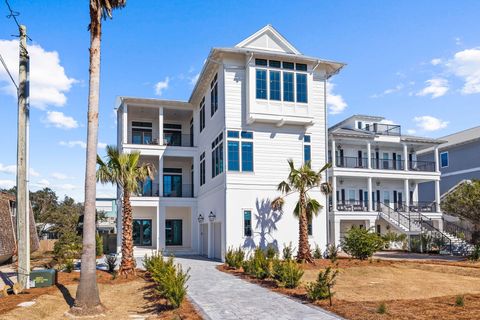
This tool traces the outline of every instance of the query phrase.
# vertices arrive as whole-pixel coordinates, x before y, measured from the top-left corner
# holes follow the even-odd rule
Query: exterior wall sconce
[[[341,178],[339,182],[341,186],[342,185],[343,185],[344,180],[342,179]]]
[[[204,219],[203,215],[201,214],[200,213],[197,219],[200,224],[203,223]]]
[[[216,215],[212,212],[214,211],[211,211],[208,217],[210,222],[211,222],[215,221],[216,217]]]
[[[377,180],[376,183],[377,186],[380,186],[381,183],[380,180]]]

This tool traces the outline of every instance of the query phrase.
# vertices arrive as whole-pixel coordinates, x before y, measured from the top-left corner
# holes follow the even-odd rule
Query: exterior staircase
[[[457,237],[454,235],[438,229],[433,225],[433,221],[420,212],[414,209],[410,209],[410,212],[400,212],[401,208],[393,209],[388,205],[381,203],[377,205],[377,210],[380,216],[401,232],[410,235],[418,235],[431,238],[432,242],[438,246],[440,250],[440,254],[447,254],[467,256],[473,251],[474,246],[466,241]]]

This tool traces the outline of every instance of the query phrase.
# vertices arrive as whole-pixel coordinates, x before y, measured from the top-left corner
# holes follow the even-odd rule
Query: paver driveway
[[[188,283],[188,294],[191,299],[203,312],[205,317],[212,320],[249,319],[273,319],[278,320],[289,319],[342,319],[319,308],[301,303],[282,295],[243,280],[232,275],[221,272],[215,268],[219,263],[201,258],[193,257],[186,258],[182,257],[174,259],[185,268],[191,268],[190,273],[191,277]],[[142,266],[140,258],[137,265]]]

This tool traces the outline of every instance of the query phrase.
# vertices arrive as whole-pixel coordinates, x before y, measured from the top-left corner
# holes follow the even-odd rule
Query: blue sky
[[[436,137],[479,125],[480,79],[480,1],[187,1],[129,1],[125,9],[114,12],[114,19],[104,21],[102,51],[99,141],[103,144],[116,143],[113,109],[116,96],[123,95],[172,99],[188,99],[196,77],[211,47],[233,46],[265,25],[270,23],[304,54],[348,63],[341,73],[333,78],[330,85],[330,125],[356,113],[381,115],[401,125],[403,130],[412,134]],[[69,0],[61,1],[40,1],[10,0],[12,7],[21,13],[18,20],[27,25],[29,34],[34,41],[30,43],[32,84],[31,133],[31,174],[32,190],[49,185],[61,195],[68,194],[82,201],[84,168],[88,79],[88,1]],[[0,133],[2,137],[0,157],[0,187],[9,187],[15,181],[16,141],[16,102],[4,70],[0,68]],[[14,22],[5,18],[7,11],[5,4],[0,4],[0,52],[17,78],[16,58],[18,51],[11,35],[17,33]],[[99,196],[113,195],[112,188],[99,186]]]

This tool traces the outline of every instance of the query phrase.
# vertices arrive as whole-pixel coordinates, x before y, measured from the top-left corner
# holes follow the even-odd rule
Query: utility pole
[[[27,42],[26,27],[21,24],[19,28],[20,33],[19,60],[19,77],[18,100],[18,127],[17,150],[17,227],[18,277],[18,281],[24,289],[29,289],[30,260],[30,224],[29,207],[28,168],[29,112],[29,57],[27,49]]]

